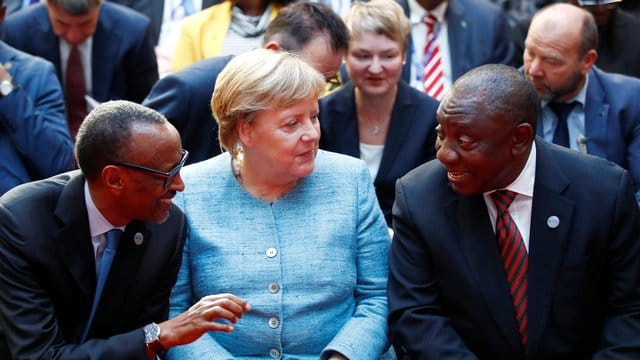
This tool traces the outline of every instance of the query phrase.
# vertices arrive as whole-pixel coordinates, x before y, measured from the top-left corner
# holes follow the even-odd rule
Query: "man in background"
[[[209,106],[217,77],[227,63],[231,60],[232,56],[224,56],[202,60],[182,70],[160,79],[142,104],[163,113],[179,131],[185,147],[191,153],[190,162],[197,162],[219,154],[221,150],[217,135],[217,123]],[[309,62],[331,82],[336,79],[342,57],[348,47],[348,33],[345,25],[338,15],[325,5],[300,1],[284,7],[269,25],[263,39],[263,47],[279,51],[290,51],[298,54]]]
[[[52,64],[44,60],[17,50],[0,41],[0,160],[0,195],[19,184],[48,177],[71,169],[73,165],[73,147],[64,115],[64,105],[61,87]],[[3,0],[0,0],[0,25],[3,21],[6,8]]]
[[[610,160],[628,170],[631,174],[637,199],[640,203],[640,79],[605,72],[594,66],[598,57],[598,31],[593,16],[585,10],[569,4],[555,4],[543,9],[534,16],[525,42],[524,63],[524,72],[534,86],[541,101],[542,112],[536,133],[547,141]]]

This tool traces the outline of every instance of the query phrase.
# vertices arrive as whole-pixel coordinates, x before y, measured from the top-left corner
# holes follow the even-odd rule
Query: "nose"
[[[436,156],[439,161],[444,165],[452,164],[458,159],[458,155],[456,151],[451,147],[450,142],[445,138],[442,140],[436,142],[436,147],[440,146],[437,150]]]
[[[373,56],[369,65],[368,70],[371,73],[378,73],[382,71],[383,69],[380,59],[378,56]]]
[[[528,61],[528,68],[525,64],[526,73],[531,76],[536,77],[543,77],[544,75],[543,68],[542,68],[540,60],[536,59],[533,59]]]
[[[320,128],[318,120],[314,121],[310,120],[304,122],[304,127],[301,139],[304,141],[318,141],[320,136]]]
[[[185,185],[181,177],[181,173],[178,173],[174,178],[169,186],[168,190],[171,191],[181,192],[185,190]]]
[[[73,28],[68,30],[66,34],[65,39],[69,44],[73,45],[77,45],[83,42],[86,38],[84,34],[78,29]]]

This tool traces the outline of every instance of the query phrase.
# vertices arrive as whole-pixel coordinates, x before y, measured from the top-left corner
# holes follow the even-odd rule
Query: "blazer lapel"
[[[112,61],[113,54],[120,46],[122,39],[113,31],[108,30],[118,25],[109,16],[103,7],[100,12],[96,30],[93,36],[91,53],[92,52],[91,70],[92,84],[91,96],[100,102],[111,100],[109,90],[113,81],[114,72],[115,61]]]
[[[401,80],[398,84],[398,88],[394,104],[391,115],[391,119],[383,153],[376,179],[383,179],[390,171],[394,163],[398,158],[398,153],[406,139],[410,137],[409,131],[411,126],[411,119],[416,118],[411,115],[415,108],[413,105],[409,86]]]
[[[488,308],[503,336],[505,341],[512,349],[511,353],[517,353],[521,347],[519,335],[513,309],[513,304],[502,265],[503,261],[499,252],[484,199],[482,195],[466,197],[458,195],[457,200],[447,205],[447,210],[452,218],[456,219],[458,223],[457,229],[459,233],[456,237],[460,240],[462,251],[469,263],[472,275],[477,279],[478,291],[483,295]]]
[[[547,322],[556,279],[561,260],[564,256],[569,236],[569,226],[572,222],[574,211],[574,205],[573,201],[563,196],[563,192],[569,185],[569,181],[553,162],[553,156],[549,150],[550,145],[540,140],[536,141],[537,161],[532,210],[529,249],[528,290],[528,324],[529,338],[528,347],[531,358],[535,358],[535,353]]]
[[[54,237],[66,265],[88,302],[91,303],[96,283],[95,261],[84,196],[84,177],[78,172],[72,176],[62,192],[56,208],[55,213],[63,224],[60,230]]]
[[[602,88],[598,77],[596,68],[595,67],[588,72],[589,80],[586,97],[585,114],[585,135],[587,138],[587,151],[589,154],[604,158],[607,158],[607,142],[606,135],[609,104],[605,103],[606,96]]]
[[[336,105],[330,115],[332,126],[331,130],[332,132],[331,136],[336,140],[336,152],[342,153],[348,155],[359,158],[360,154],[359,142],[358,123],[355,105],[354,85],[350,82],[344,85],[344,89],[338,91],[342,92],[342,96],[336,97]]]
[[[451,77],[452,81],[456,79],[462,75],[462,69],[467,69],[471,68],[470,63],[471,57],[468,53],[469,45],[467,40],[470,38],[466,33],[467,29],[467,23],[464,14],[464,8],[456,1],[449,1],[447,7],[446,14],[445,14],[447,26],[451,69]]]

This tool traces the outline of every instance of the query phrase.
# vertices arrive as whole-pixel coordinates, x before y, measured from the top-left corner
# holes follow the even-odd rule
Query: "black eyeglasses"
[[[140,165],[124,162],[120,162],[113,164],[117,166],[122,166],[142,171],[153,174],[159,176],[165,177],[163,185],[163,189],[166,190],[173,181],[175,177],[180,171],[184,165],[189,154],[187,150],[182,149],[181,154],[181,159],[177,166],[176,166],[168,172],[161,171]]]

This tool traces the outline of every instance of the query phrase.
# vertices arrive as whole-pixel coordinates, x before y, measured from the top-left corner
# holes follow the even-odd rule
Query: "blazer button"
[[[273,348],[269,350],[269,353],[272,358],[279,358],[280,356],[280,351],[277,349]]]
[[[278,292],[280,288],[278,284],[276,283],[270,283],[268,287],[269,292],[273,294],[279,293]]]
[[[268,323],[269,327],[270,327],[274,329],[278,327],[279,325],[279,319],[276,317],[271,317],[270,319],[269,317]]]
[[[276,256],[277,254],[277,250],[274,248],[269,248],[268,250],[267,248],[266,255],[267,257],[272,258]]]

